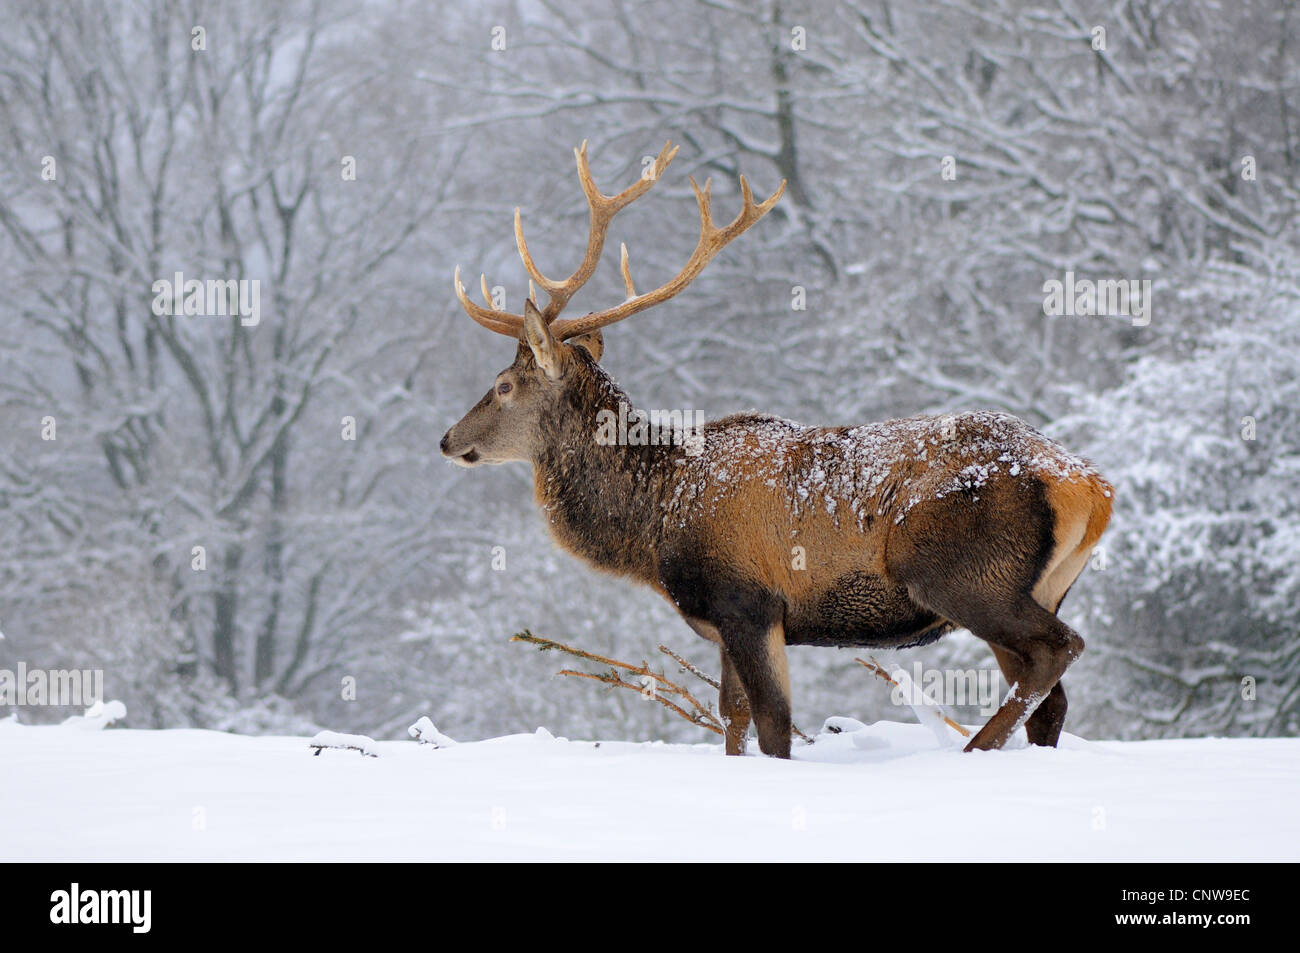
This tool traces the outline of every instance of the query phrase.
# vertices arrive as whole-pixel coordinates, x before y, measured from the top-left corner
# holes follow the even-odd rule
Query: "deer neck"
[[[541,448],[533,459],[535,494],[546,515],[551,533],[570,552],[606,571],[632,576],[651,583],[657,578],[656,554],[662,535],[662,501],[671,485],[677,458],[684,452],[681,446],[666,445],[631,442],[619,423],[636,417],[627,395],[595,366],[595,376],[568,384],[555,413],[547,416],[541,424]]]

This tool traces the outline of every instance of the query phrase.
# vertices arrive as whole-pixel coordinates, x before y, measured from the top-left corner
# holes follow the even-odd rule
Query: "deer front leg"
[[[726,566],[702,559],[688,547],[683,553],[661,562],[660,573],[664,591],[694,631],[722,646],[723,675],[720,686],[720,707],[724,716],[741,693],[747,699],[749,714],[757,728],[760,750],[766,755],[783,758],[790,757],[792,727],[788,669],[786,662],[783,603],[778,596]],[[727,754],[743,754],[744,732],[737,722],[736,729],[725,733]],[[738,681],[742,691],[736,692],[729,686]]]
[[[733,624],[720,627],[725,647],[724,655],[728,656],[743,688],[757,730],[760,749],[764,755],[780,758],[790,758],[792,727],[789,678],[783,625],[777,622],[765,628]]]
[[[751,719],[749,702],[739,677],[726,649],[722,647],[720,651],[721,665],[721,673],[719,693],[719,708],[724,727],[725,751],[726,755],[744,755]]]

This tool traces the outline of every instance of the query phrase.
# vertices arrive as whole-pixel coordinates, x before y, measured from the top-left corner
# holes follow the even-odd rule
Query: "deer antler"
[[[653,170],[614,197],[601,193],[593,181],[587,158],[586,140],[575,151],[579,178],[590,208],[588,241],[585,256],[570,278],[559,281],[547,278],[534,263],[523,234],[520,212],[516,207],[514,227],[518,251],[531,280],[529,298],[535,302],[534,282],[549,294],[542,314],[560,341],[601,328],[675,296],[697,276],[719,250],[763,217],[783,195],[785,180],[774,194],[757,205],[744,175],[739,178],[744,202],[740,214],[729,224],[719,229],[713,222],[710,204],[710,180],[706,180],[703,190],[691,179],[701,217],[701,233],[693,254],[675,278],[651,292],[638,296],[629,270],[626,244],[621,247],[621,269],[627,297],[622,304],[575,319],[555,321],[574,294],[590,279],[600,259],[612,217],[651,188],[679,150],[668,141],[656,158]],[[517,337],[524,322],[523,315],[478,305],[468,298],[457,267],[454,281],[457,297],[469,316],[489,330]],[[481,276],[481,286],[485,301],[492,302],[486,277]]]
[[[621,320],[675,296],[695,278],[720,250],[763,217],[779,200],[785,189],[785,180],[768,199],[756,204],[748,183],[742,174],[740,183],[743,199],[742,209],[729,225],[719,228],[713,223],[710,200],[711,180],[707,179],[703,189],[691,178],[700,214],[700,235],[691,257],[675,277],[655,290],[636,296],[628,266],[626,245],[622,246],[621,266],[628,297],[622,304],[578,318],[562,320],[553,325],[552,330],[557,339],[562,340],[594,331]]]

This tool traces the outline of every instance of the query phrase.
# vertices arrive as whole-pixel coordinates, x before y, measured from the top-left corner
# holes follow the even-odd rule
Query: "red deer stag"
[[[441,439],[441,453],[462,466],[520,461],[532,464],[536,497],[559,544],[599,569],[646,583],[672,602],[692,630],[720,646],[726,754],[742,754],[752,716],[762,753],[784,759],[791,752],[791,708],[786,645],[816,645],[897,648],[930,643],[958,626],[988,642],[1012,690],[966,749],[997,749],[1023,724],[1033,744],[1055,746],[1068,707],[1060,678],[1085,645],[1055,614],[1109,521],[1112,488],[1093,467],[1011,415],[987,412],[924,416],[854,427],[807,427],[767,415],[737,414],[706,424],[697,440],[622,444],[597,438],[601,420],[627,411],[628,397],[598,364],[603,348],[601,329],[679,294],[722,248],[761,219],[778,202],[785,185],[758,204],[742,175],[740,214],[720,228],[712,220],[709,183],[695,189],[701,230],[694,252],[674,279],[646,294],[635,291],[623,245],[621,267],[627,295],[623,303],[584,316],[557,321],[568,301],[594,274],[613,215],[652,188],[677,151],[667,144],[648,174],[618,195],[603,195],[592,180],[584,144],[576,153],[579,178],[590,207],[587,253],[565,281],[546,278],[531,257],[516,210],[514,236],[527,273],[550,298],[539,310],[532,289],[520,315],[478,305],[469,298],[456,271],[455,289],[461,305],[479,325],[519,340],[514,363],[497,375],[491,390]]]

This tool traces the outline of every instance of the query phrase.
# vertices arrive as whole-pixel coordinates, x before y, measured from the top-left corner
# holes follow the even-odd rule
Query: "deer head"
[[[557,339],[532,300],[525,301],[521,338],[514,362],[497,375],[489,392],[441,439],[442,454],[462,466],[533,460],[537,456],[541,418],[554,414],[567,385],[572,386],[579,378],[591,376],[591,367],[601,358],[603,345],[599,329],[564,342]]]
[[[562,395],[593,375],[603,352],[602,328],[671,298],[684,289],[722,248],[762,218],[783,195],[785,181],[767,200],[756,204],[745,176],[740,177],[743,207],[734,220],[719,228],[712,219],[709,179],[702,189],[691,179],[700,214],[700,235],[691,257],[674,278],[649,293],[637,294],[630,272],[626,244],[621,246],[621,270],[626,292],[626,300],[615,306],[577,318],[557,320],[570,299],[591,277],[601,257],[611,220],[618,212],[648,191],[658,180],[678,150],[667,142],[651,168],[635,183],[613,197],[601,193],[591,177],[585,141],[575,152],[580,182],[589,206],[589,236],[585,255],[575,272],[565,280],[553,280],[540,273],[524,239],[519,208],[515,212],[514,230],[518,251],[530,278],[529,294],[520,315],[477,304],[468,297],[457,267],[453,283],[459,301],[471,318],[491,331],[519,339],[515,362],[498,374],[491,389],[440,441],[443,455],[464,466],[536,459],[542,438],[539,422],[567,404]],[[536,305],[536,286],[548,294],[544,309]],[[487,278],[480,276],[485,301],[491,302]]]

